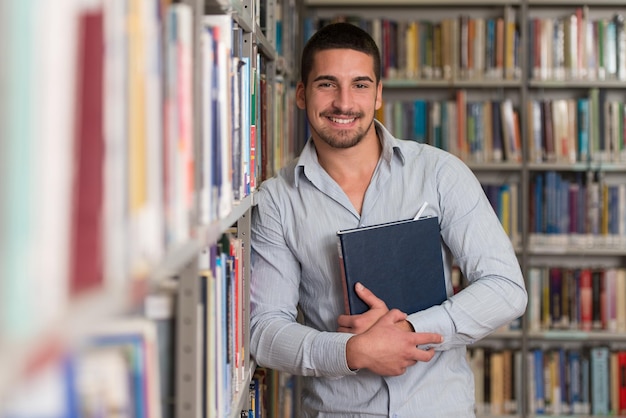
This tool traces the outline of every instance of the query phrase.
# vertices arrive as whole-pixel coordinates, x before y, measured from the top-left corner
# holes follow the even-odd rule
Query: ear
[[[305,87],[304,85],[301,81],[297,83],[296,90],[296,103],[298,107],[302,110],[304,110],[306,106],[306,100]]]
[[[379,81],[377,88],[376,98],[375,109],[378,110],[381,108],[383,101],[382,93],[383,89],[383,85],[382,81]]]

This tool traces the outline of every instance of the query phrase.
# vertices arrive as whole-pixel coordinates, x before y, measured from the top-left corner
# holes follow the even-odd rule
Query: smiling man
[[[474,378],[466,360],[466,346],[523,314],[527,301],[524,281],[513,248],[474,175],[462,162],[449,153],[424,144],[394,138],[373,116],[382,103],[380,54],[374,41],[365,31],[345,22],[323,26],[308,42],[303,51],[300,80],[296,90],[297,106],[306,111],[312,134],[298,158],[260,186],[252,219],[251,353],[259,364],[303,377],[302,417],[474,417]],[[344,229],[412,218],[423,203],[428,202],[426,215],[435,215],[439,219],[448,301],[417,313],[392,310],[367,289],[357,285],[357,293],[371,308],[362,315],[345,315],[336,231]],[[454,296],[449,273],[454,260],[471,284]],[[299,310],[302,314],[302,323],[296,320]]]

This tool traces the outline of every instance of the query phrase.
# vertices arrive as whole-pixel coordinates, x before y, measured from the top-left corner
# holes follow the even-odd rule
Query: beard
[[[323,141],[331,147],[339,149],[346,149],[355,146],[361,142],[361,141],[373,126],[373,118],[364,130],[361,126],[355,130],[351,129],[341,130],[322,127],[317,130],[314,126],[310,125],[311,130]],[[358,118],[359,120],[363,115],[359,113],[357,114],[343,114],[340,116],[349,116]],[[337,116],[337,114],[332,114],[328,115],[322,115],[324,118],[328,117]]]

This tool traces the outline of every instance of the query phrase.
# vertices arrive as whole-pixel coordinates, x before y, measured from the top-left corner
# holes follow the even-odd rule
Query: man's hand
[[[340,315],[338,318],[338,332],[344,332],[360,334],[366,331],[384,315],[389,311],[387,306],[384,301],[380,299],[372,292],[360,283],[355,284],[355,290],[357,294],[370,308],[367,312],[359,315]],[[407,320],[399,321],[396,325],[401,329],[408,331],[414,331],[412,325]]]
[[[436,351],[418,349],[417,345],[430,344],[438,344],[443,341],[443,337],[435,333],[423,333],[407,332],[400,329],[398,323],[406,322],[406,314],[396,309],[392,309],[385,314],[368,329],[364,332],[354,336],[348,340],[346,351],[346,357],[348,365],[352,370],[366,368],[377,374],[387,376],[395,376],[404,374],[407,368],[415,364],[419,361],[430,361],[433,357]]]

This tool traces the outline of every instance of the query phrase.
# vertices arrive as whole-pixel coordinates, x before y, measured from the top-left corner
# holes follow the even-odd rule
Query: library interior
[[[0,2],[0,283],[0,418],[123,417],[148,418],[303,418],[309,376],[261,366],[251,351],[251,284],[254,262],[255,213],[261,185],[300,155],[312,134],[306,113],[299,106],[300,58],[305,44],[321,27],[345,21],[367,31],[380,49],[382,97],[374,116],[394,137],[442,149],[462,161],[476,177],[514,250],[529,298],[524,314],[464,347],[466,364],[474,376],[474,406],[469,417],[626,417],[626,3],[621,0],[10,0]],[[471,287],[475,272],[463,271],[442,242],[442,254],[450,266],[443,278],[449,299]]]

